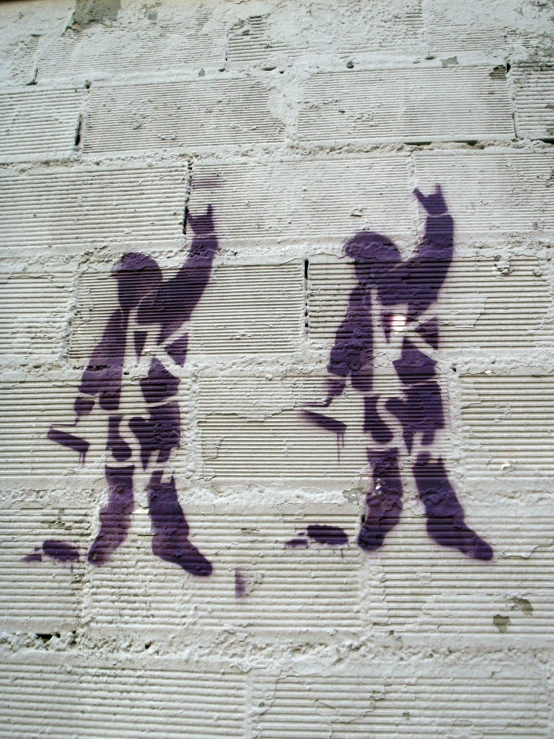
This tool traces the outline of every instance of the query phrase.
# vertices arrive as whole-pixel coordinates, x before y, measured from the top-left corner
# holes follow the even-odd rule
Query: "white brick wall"
[[[554,85],[551,3],[526,0],[362,0],[358,3],[218,0],[143,4],[132,0],[18,0],[0,4],[0,301],[0,581],[0,737],[171,737],[261,739],[385,737],[553,738],[551,675],[554,618],[553,409]],[[484,564],[430,541],[407,458],[402,458],[406,509],[380,551],[366,554],[355,545],[368,477],[361,394],[348,389],[333,409],[349,425],[339,459],[335,437],[301,421],[302,404],[321,398],[330,347],[355,280],[341,247],[361,228],[393,237],[404,256],[412,253],[425,221],[411,190],[429,191],[440,182],[456,225],[455,258],[437,306],[442,328],[437,358],[448,424],[438,443],[471,526],[492,544],[496,558]],[[137,471],[136,504],[129,536],[107,564],[95,568],[85,561],[107,498],[105,418],[97,409],[77,427],[92,443],[84,467],[75,453],[47,440],[50,425],[69,423],[80,374],[118,299],[109,271],[124,251],[142,251],[156,259],[168,277],[181,265],[192,235],[184,232],[185,211],[199,215],[212,203],[220,246],[212,277],[190,324],[189,356],[179,374],[183,441],[171,462],[193,541],[215,566],[210,578],[197,578],[154,556],[145,490],[150,472]],[[312,523],[340,526],[350,538],[348,548],[283,546]],[[79,561],[27,560],[46,539],[65,540],[79,549]],[[138,408],[143,367],[128,354],[124,408]],[[394,387],[394,346],[381,346],[376,356],[376,386]]]

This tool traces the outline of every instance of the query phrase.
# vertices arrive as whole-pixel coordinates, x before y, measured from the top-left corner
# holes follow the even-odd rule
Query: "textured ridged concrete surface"
[[[324,4],[271,0],[138,3],[133,0],[19,0],[0,4],[0,345],[0,737],[173,737],[257,739],[385,738],[544,739],[554,736],[551,676],[554,616],[553,411],[554,81],[552,6],[541,0],[379,0]],[[323,401],[330,349],[357,279],[343,244],[362,228],[394,238],[404,260],[414,254],[426,217],[411,191],[429,192],[440,182],[455,225],[454,258],[435,308],[440,320],[440,348],[427,350],[437,367],[446,418],[433,452],[442,455],[470,526],[494,547],[493,561],[477,561],[431,541],[408,454],[399,454],[404,503],[401,521],[376,553],[356,546],[365,493],[370,487],[362,395],[350,388],[333,404],[332,415],[347,426],[344,438],[304,422],[303,404]],[[106,502],[106,414],[97,407],[74,428],[72,407],[84,367],[118,301],[112,268],[124,252],[143,252],[157,261],[167,278],[176,274],[194,237],[185,216],[202,214],[211,203],[219,243],[211,279],[191,319],[186,364],[171,368],[178,380],[182,441],[169,462],[194,543],[213,564],[211,577],[196,577],[154,555],[147,489],[150,471],[135,470],[135,502],[129,535],[107,563],[95,567],[85,560]],[[395,326],[388,342],[375,331],[375,393],[395,396],[401,387],[393,366],[406,336],[420,347],[416,326]],[[126,352],[122,409],[126,418],[145,410],[141,387],[149,363]],[[48,440],[50,426],[81,434],[91,443],[83,465],[74,451]],[[340,526],[349,542],[333,548],[306,536],[311,525]],[[64,563],[47,554],[58,539],[76,548]],[[393,439],[403,448],[398,424]]]

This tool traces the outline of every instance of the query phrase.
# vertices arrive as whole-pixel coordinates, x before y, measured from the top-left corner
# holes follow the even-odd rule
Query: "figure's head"
[[[143,297],[160,286],[162,282],[162,273],[155,260],[141,253],[128,252],[124,254],[112,269],[112,276],[118,281],[118,296],[121,307],[127,311],[131,310],[136,307]]]
[[[360,231],[345,244],[345,253],[355,261],[356,275],[361,285],[372,287],[377,285],[390,269],[401,262],[401,256],[397,247],[389,238],[374,232]]]

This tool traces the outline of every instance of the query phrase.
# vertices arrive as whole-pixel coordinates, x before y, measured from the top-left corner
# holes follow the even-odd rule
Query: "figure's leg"
[[[376,451],[368,450],[368,460],[372,468],[373,484],[373,491],[366,496],[366,515],[358,537],[358,543],[360,547],[367,551],[378,549],[383,545],[386,534],[398,524],[402,510],[402,484],[398,464],[398,450],[397,448]]]
[[[454,548],[471,557],[481,560],[490,560],[493,556],[493,551],[489,544],[481,538],[465,524],[463,508],[456,495],[449,481],[447,473],[441,458],[432,462],[430,453],[419,453],[413,470],[419,494],[425,506],[427,519],[427,530],[431,538],[442,546]]]
[[[162,481],[162,470],[156,470],[152,474],[148,488],[148,501],[153,530],[153,536],[152,547],[154,554],[164,560],[178,565],[191,574],[199,576],[209,576],[212,571],[212,565],[188,539],[189,528],[184,513],[178,500],[176,488],[173,476],[167,483]]]
[[[91,564],[100,565],[106,562],[114,551],[121,545],[126,538],[131,522],[131,516],[134,508],[133,481],[134,465],[123,467],[106,467],[104,472],[108,483],[109,493],[108,505],[101,510],[100,517],[100,529],[86,557]]]

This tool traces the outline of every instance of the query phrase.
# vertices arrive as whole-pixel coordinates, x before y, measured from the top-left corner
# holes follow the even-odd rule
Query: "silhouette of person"
[[[437,381],[436,361],[404,334],[400,356],[392,363],[402,388],[402,397],[381,398],[373,392],[374,360],[374,308],[380,312],[380,320],[385,339],[389,343],[394,322],[403,321],[406,334],[412,331],[427,346],[437,350],[439,343],[439,326],[437,316],[427,316],[427,311],[436,301],[452,260],[454,225],[439,185],[433,193],[425,197],[417,188],[414,193],[427,214],[424,238],[413,257],[403,262],[397,246],[386,236],[362,230],[345,244],[345,253],[353,259],[358,284],[351,292],[345,317],[337,331],[328,366],[327,397],[323,403],[310,405],[328,407],[344,390],[349,377],[352,387],[364,395],[364,432],[369,433],[374,445],[366,450],[374,484],[366,497],[366,512],[358,538],[358,545],[369,552],[381,547],[387,534],[398,524],[402,510],[402,483],[399,468],[399,448],[393,445],[394,435],[382,406],[400,422],[405,449],[413,457],[414,441],[420,442],[420,450],[412,461],[412,468],[419,495],[425,507],[428,535],[440,545],[455,548],[475,559],[490,560],[493,555],[492,547],[465,524],[463,508],[451,484],[442,458],[431,455],[436,432],[445,427],[441,389]],[[333,419],[305,410],[306,420],[332,430]]]
[[[212,571],[212,565],[188,539],[189,528],[178,499],[173,474],[168,474],[168,462],[173,449],[179,447],[181,439],[180,410],[176,398],[180,382],[167,365],[183,366],[187,355],[188,334],[181,330],[189,320],[209,281],[218,244],[213,221],[212,206],[204,215],[187,219],[195,235],[185,262],[174,277],[164,280],[157,262],[144,254],[132,252],[124,254],[111,272],[117,283],[119,307],[113,311],[82,375],[79,394],[74,403],[75,423],[91,412],[96,402],[108,415],[106,448],[112,457],[104,469],[108,488],[108,504],[100,512],[100,529],[88,553],[88,562],[98,565],[103,564],[126,538],[134,506],[132,449],[126,438],[129,428],[139,441],[142,468],[146,470],[155,456],[148,486],[148,504],[153,530],[152,550],[156,556],[178,565],[191,574],[208,577]],[[139,382],[146,407],[145,416],[134,416],[126,424],[120,410],[124,361],[130,344],[131,332],[136,355],[139,359],[147,345],[151,358],[147,376]],[[51,440],[78,451],[84,460],[90,443],[84,439],[52,427],[47,435]]]

